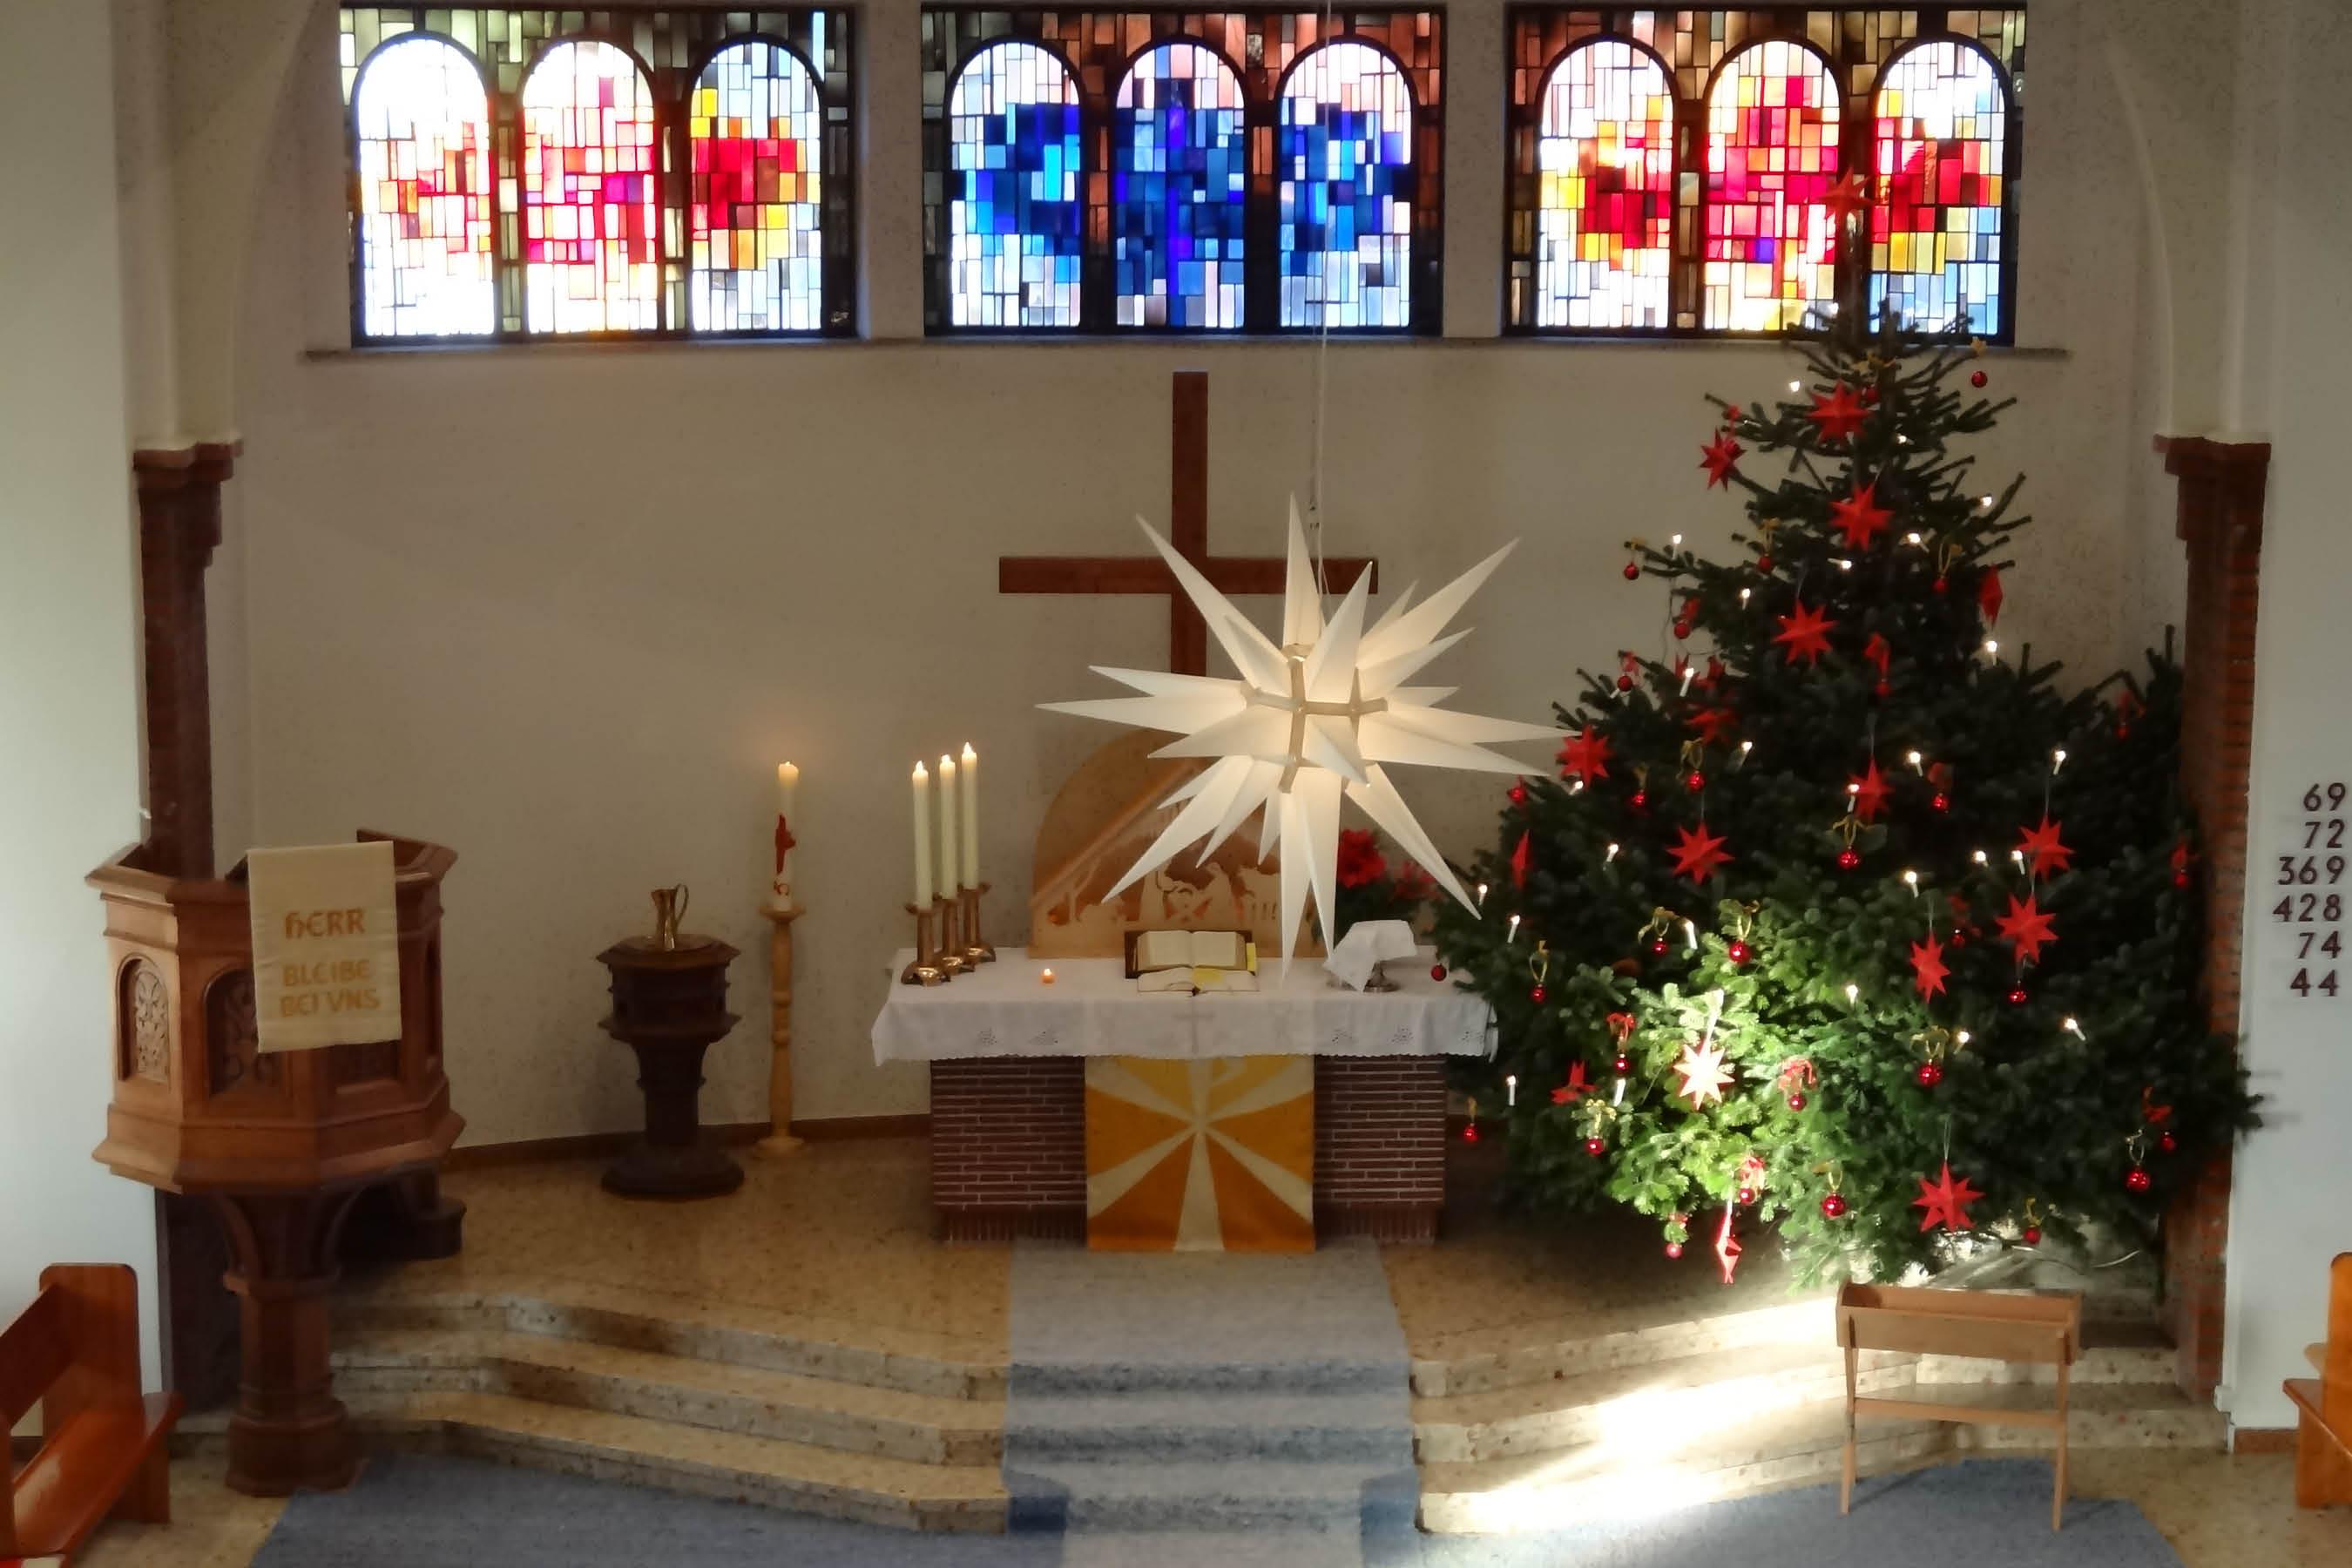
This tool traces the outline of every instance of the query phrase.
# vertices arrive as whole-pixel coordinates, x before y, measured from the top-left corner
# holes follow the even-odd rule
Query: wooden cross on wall
[[[1283,557],[1239,558],[1210,555],[1207,536],[1207,373],[1181,370],[1173,374],[1170,543],[1213,584],[1226,595],[1283,595],[1287,564]],[[1171,671],[1181,674],[1207,674],[1206,625],[1164,561],[1155,556],[1000,557],[1000,594],[1057,594],[1162,595],[1170,601]],[[1379,589],[1376,558],[1343,557],[1325,561],[1326,585],[1333,593],[1346,593],[1361,573],[1371,572],[1370,591]]]

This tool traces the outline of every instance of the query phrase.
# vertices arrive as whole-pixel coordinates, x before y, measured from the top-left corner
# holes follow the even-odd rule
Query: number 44
[[[2315,990],[2321,994],[2332,997],[2337,994],[2338,983],[2336,972],[2330,968],[2316,984],[2310,979],[2307,969],[2298,969],[2290,984],[2290,989],[2300,995],[2308,996]]]

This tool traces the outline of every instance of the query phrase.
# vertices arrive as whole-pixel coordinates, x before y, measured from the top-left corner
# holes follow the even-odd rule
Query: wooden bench
[[[2040,1427],[2055,1433],[2055,1475],[2052,1514],[2053,1531],[2061,1528],[2067,1487],[2069,1370],[2081,1352],[2081,1299],[2078,1292],[2026,1295],[1848,1284],[1840,1289],[1836,1311],[1838,1338],[1845,1356],[1846,1424],[1840,1513],[1849,1512],[1857,1461],[1857,1416],[1863,1415]],[[1857,1388],[1860,1352],[1865,1350],[1989,1359],[2051,1365],[2057,1369],[2054,1409],[1860,1396]]]
[[[2306,1352],[2318,1377],[2285,1380],[2284,1391],[2300,1411],[2296,1457],[2296,1500],[2299,1507],[2313,1508],[2352,1503],[2352,1252],[2337,1256],[2331,1263],[2327,1338]]]
[[[54,1555],[68,1561],[110,1512],[136,1521],[169,1522],[167,1439],[182,1408],[176,1394],[142,1394],[136,1279],[123,1265],[54,1265],[42,1271],[38,1296],[0,1335],[0,1429],[12,1430],[37,1403],[41,1411],[42,1447],[10,1485],[7,1508],[0,1510],[0,1559]]]

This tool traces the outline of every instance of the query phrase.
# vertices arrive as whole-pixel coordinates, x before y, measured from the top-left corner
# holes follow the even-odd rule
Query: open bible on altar
[[[1257,991],[1255,944],[1239,931],[1145,931],[1133,936],[1129,965],[1141,993],[1242,993]]]

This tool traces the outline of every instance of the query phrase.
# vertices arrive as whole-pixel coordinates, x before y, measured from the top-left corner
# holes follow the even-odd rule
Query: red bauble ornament
[[[1637,789],[1630,798],[1629,804],[1636,810],[1645,809],[1648,803],[1646,789]]]
[[[2159,1152],[2169,1155],[2177,1152],[2179,1145],[2177,1138],[2173,1133],[2167,1131],[2160,1135],[2158,1142]]]
[[[1671,1260],[1680,1259],[1684,1253],[1683,1244],[1676,1242],[1667,1242],[1664,1248],[1664,1256]]]
[[[1743,966],[1750,961],[1753,955],[1752,948],[1744,941],[1736,939],[1727,945],[1726,957],[1736,966]]]
[[[2011,1006],[2023,1006],[2030,999],[2029,993],[2021,984],[2011,988],[2007,994],[2006,1000]]]
[[[1972,386],[1978,388],[1983,388],[1989,384],[1989,375],[1984,370],[1979,370],[1972,373],[1969,379]]]
[[[1967,946],[1967,939],[1964,932],[1956,929],[1949,939],[1947,945],[1955,950]]]
[[[1874,697],[1882,700],[1890,696],[1892,691],[1891,683],[1883,679],[1874,683],[1873,690]]]
[[[1940,1065],[1931,1060],[1923,1062],[1916,1068],[1915,1077],[1918,1084],[1923,1088],[1933,1089],[1940,1083],[1944,1075]]]
[[[1692,633],[1692,625],[1686,621],[1677,620],[1673,626],[1673,634],[1678,639],[1686,639]]]
[[[1476,1123],[1473,1121],[1465,1125],[1463,1135],[1464,1142],[1477,1142],[1481,1137]]]
[[[2130,727],[2127,721],[2118,721],[2115,732],[2117,739],[2128,739],[2130,732]]]
[[[2152,1180],[2146,1169],[2135,1166],[2125,1177],[2126,1190],[2136,1194],[2144,1194],[2149,1191],[2152,1185]]]
[[[1773,558],[1769,552],[1759,554],[1756,563],[1756,568],[1759,573],[1769,574],[1773,569]]]
[[[1620,1053],[1612,1060],[1612,1070],[1619,1075],[1626,1075],[1630,1070],[1631,1065],[1630,1058],[1626,1054]]]
[[[1938,791],[1931,798],[1931,809],[1938,813],[1948,812],[1951,803],[1948,793]]]
[[[1737,1191],[1738,1202],[1744,1205],[1755,1204],[1758,1194],[1757,1190],[1751,1186],[1743,1186]]]
[[[1633,678],[1629,674],[1621,674],[1617,681],[1618,689],[1622,691],[1630,691],[1634,686]]]
[[[1664,956],[1669,950],[1669,944],[1664,937],[1653,938],[1650,950],[1654,956]]]
[[[1507,792],[1507,797],[1513,805],[1525,805],[1528,798],[1528,792],[1523,784],[1514,784]]]
[[[2175,873],[2173,879],[2173,885],[2179,889],[2185,889],[2189,887],[2191,879],[2189,872],[2182,870]]]
[[[1704,774],[1696,770],[1688,774],[1685,782],[1687,789],[1694,793],[1704,789],[1706,782]]]
[[[1601,1157],[1605,1153],[1606,1146],[1604,1140],[1597,1136],[1587,1138],[1584,1142],[1585,1152],[1591,1156],[1596,1158]]]
[[[1798,1112],[1803,1111],[1809,1102],[1806,1095],[1801,1091],[1795,1091],[1789,1095],[1787,1100],[1788,1107],[1791,1111]]]
[[[1841,849],[1834,862],[1841,870],[1851,871],[1858,868],[1862,858],[1858,851],[1850,847]]]
[[[1931,584],[1931,591],[1938,595],[1946,594],[1948,590],[1948,578],[1939,574]]]
[[[2021,1234],[2021,1240],[2025,1246],[2039,1246],[2043,1235],[2038,1226],[2026,1226]]]
[[[1638,562],[1629,559],[1622,570],[1622,574],[1627,581],[1634,581],[1638,579],[1641,570]]]
[[[1545,1003],[1548,994],[1545,985],[1538,984],[1531,988],[1529,994],[1531,1002],[1539,1005]]]
[[[1441,963],[1433,965],[1430,972],[1433,981],[1442,982],[1447,978],[1447,971],[1444,965]]]
[[[1821,1204],[1821,1211],[1825,1218],[1835,1220],[1843,1216],[1848,1206],[1842,1195],[1833,1192],[1824,1196]]]

